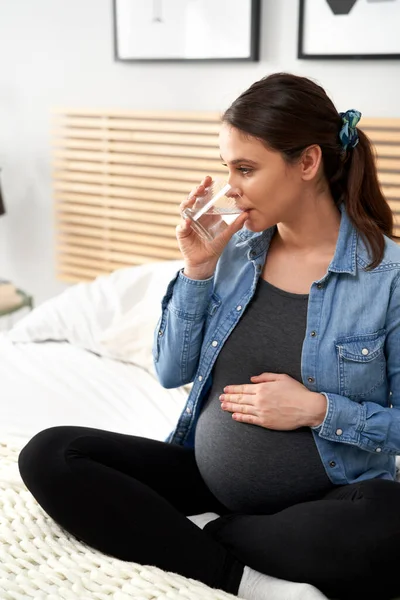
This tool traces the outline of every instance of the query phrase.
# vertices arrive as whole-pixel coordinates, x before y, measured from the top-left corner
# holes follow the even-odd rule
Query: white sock
[[[238,592],[238,596],[246,600],[274,600],[326,600],[326,597],[316,588],[309,584],[292,582],[275,578],[261,573],[245,566]]]
[[[187,518],[200,528],[203,529],[209,522],[219,518],[220,515],[217,514],[212,512],[206,512],[208,513],[197,514],[199,515],[188,516]]]
[[[281,600],[327,600],[325,596],[316,588],[309,584],[299,583],[283,580],[263,574],[245,565],[238,592],[238,597],[247,600]],[[215,513],[210,512],[186,517],[201,529],[202,529],[210,522],[221,516]]]

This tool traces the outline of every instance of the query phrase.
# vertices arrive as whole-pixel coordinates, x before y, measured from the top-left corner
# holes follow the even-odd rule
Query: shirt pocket
[[[340,383],[340,394],[355,399],[361,400],[369,395],[384,382],[386,371],[386,362],[384,352],[384,347],[386,335],[385,330],[381,329],[374,333],[357,335],[343,338],[336,341],[336,348],[337,352]]]

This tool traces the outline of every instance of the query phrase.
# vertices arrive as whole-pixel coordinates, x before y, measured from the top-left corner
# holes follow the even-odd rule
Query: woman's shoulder
[[[399,243],[386,236],[384,236],[385,245],[383,258],[381,264],[383,268],[387,267],[391,268],[400,269],[400,247]]]
[[[384,235],[385,243],[385,258],[392,261],[396,262],[400,264],[400,238],[398,242]]]
[[[383,257],[380,263],[373,269],[369,270],[370,273],[382,271],[396,271],[400,272],[400,244],[385,235],[384,236],[384,248]],[[371,263],[371,254],[366,243],[360,238],[357,255],[358,261],[361,266],[365,267]]]

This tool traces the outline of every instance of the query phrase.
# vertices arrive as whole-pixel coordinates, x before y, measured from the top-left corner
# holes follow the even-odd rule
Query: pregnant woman
[[[162,386],[175,387],[194,382],[186,406],[168,441],[162,442],[95,429],[68,426],[51,428],[38,433],[21,452],[19,466],[24,481],[44,510],[63,527],[98,550],[127,561],[155,565],[251,600],[268,599],[268,576],[309,584],[311,597],[388,599],[400,594],[397,553],[400,543],[400,485],[395,480],[395,455],[400,452],[400,249],[393,239],[393,216],[379,186],[370,143],[358,126],[359,111],[338,112],[322,88],[308,79],[288,74],[274,74],[255,83],[234,102],[221,119],[220,150],[232,188],[236,190],[243,213],[211,242],[203,241],[183,218],[176,230],[185,265],[168,286],[155,336],[154,362]],[[207,176],[180,208],[191,206],[212,180]]]

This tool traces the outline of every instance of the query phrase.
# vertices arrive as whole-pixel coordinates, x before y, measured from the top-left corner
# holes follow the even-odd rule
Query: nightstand
[[[10,316],[20,310],[24,308],[29,308],[30,311],[34,308],[34,304],[33,297],[29,295],[25,292],[17,288],[16,292],[20,298],[20,302],[16,303],[7,308],[0,310],[0,317],[7,317],[7,326],[5,329],[9,329],[11,324]],[[0,329],[4,328],[2,326]]]

